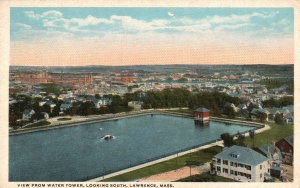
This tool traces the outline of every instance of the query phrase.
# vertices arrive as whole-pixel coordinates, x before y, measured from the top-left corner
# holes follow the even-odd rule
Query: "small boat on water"
[[[113,138],[113,136],[111,135],[106,135],[101,138],[101,139],[105,140],[109,140]]]

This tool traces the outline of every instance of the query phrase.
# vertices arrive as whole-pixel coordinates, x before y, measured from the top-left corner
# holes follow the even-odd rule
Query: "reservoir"
[[[237,134],[237,131],[243,132],[256,128],[254,127],[232,124],[229,125],[224,123],[211,121],[208,127],[195,126],[193,118],[158,114],[152,115],[148,114],[139,116],[107,121],[86,123],[82,125],[23,134],[15,135],[9,137],[9,181],[82,181],[94,178],[153,160],[154,160],[215,141],[220,138],[221,133]],[[113,139],[107,140],[100,139],[106,135],[113,135]]]

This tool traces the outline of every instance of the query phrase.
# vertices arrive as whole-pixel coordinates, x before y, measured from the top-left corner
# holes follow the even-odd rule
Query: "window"
[[[230,170],[230,174],[233,175],[234,173],[234,171],[232,170]]]
[[[260,169],[262,169],[262,165],[260,165]]]
[[[245,174],[247,178],[247,179],[251,179],[251,174]]]
[[[217,171],[220,172],[221,172],[221,167],[217,166]]]
[[[230,162],[230,166],[233,166],[233,162]]]
[[[245,167],[247,170],[251,170],[251,166],[247,165],[245,165]]]
[[[235,176],[237,176],[237,171],[235,171]]]
[[[223,168],[223,173],[227,173],[228,175],[228,169],[227,168]]]
[[[223,160],[223,164],[226,165],[228,165],[228,160]]]
[[[260,173],[260,178],[262,178],[262,173]]]
[[[220,164],[221,163],[221,159],[218,159],[217,157],[217,163]]]

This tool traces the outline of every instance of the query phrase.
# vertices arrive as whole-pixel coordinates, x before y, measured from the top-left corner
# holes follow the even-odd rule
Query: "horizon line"
[[[45,67],[94,67],[98,66],[115,67],[123,67],[144,66],[166,66],[183,65],[213,65],[211,66],[218,65],[254,65],[294,65],[294,63],[281,63],[283,64],[273,63],[275,64],[268,63],[262,64],[264,63],[256,64],[249,64],[251,63],[241,64],[232,63],[224,64],[223,63],[217,64],[186,64],[182,63],[184,64],[146,64],[128,65],[60,65],[62,66],[56,65],[55,66],[49,65],[13,65],[9,65],[9,67]]]

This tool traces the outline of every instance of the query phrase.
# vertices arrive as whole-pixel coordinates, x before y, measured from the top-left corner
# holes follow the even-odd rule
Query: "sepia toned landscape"
[[[9,181],[14,182],[82,181],[99,182],[123,181],[130,182],[293,182],[294,148],[294,47],[293,37],[294,21],[293,8],[73,8],[11,8],[11,39],[9,78]]]

